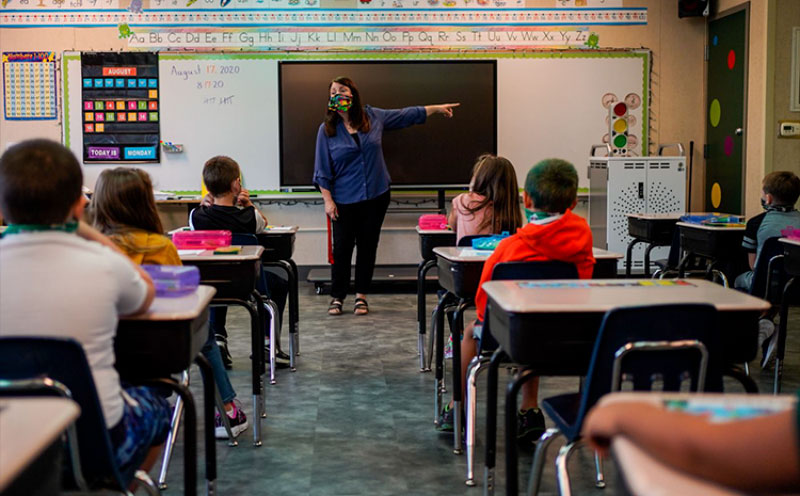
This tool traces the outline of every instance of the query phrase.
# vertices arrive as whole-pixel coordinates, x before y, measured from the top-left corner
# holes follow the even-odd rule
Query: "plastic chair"
[[[711,304],[684,304],[619,308],[609,311],[605,316],[600,328],[582,392],[553,396],[542,401],[542,408],[557,426],[544,432],[537,444],[527,494],[538,494],[543,466],[549,444],[561,433],[568,442],[560,450],[556,460],[556,472],[559,491],[562,496],[571,495],[567,463],[575,448],[580,445],[582,424],[588,412],[603,395],[621,389],[621,383],[631,381],[633,390],[653,390],[655,383],[661,383],[664,391],[680,391],[686,379],[690,377],[690,390],[700,392],[707,390],[722,391],[722,370],[717,358],[717,312]],[[598,477],[596,481],[597,487],[604,487],[601,458],[595,456]]]
[[[485,353],[498,346],[490,334],[488,326],[488,318],[484,323],[481,344],[481,351],[470,364],[467,370],[466,399],[466,448],[467,470],[465,483],[469,486],[474,486],[475,440],[477,413],[477,377],[483,371],[490,360],[490,356]],[[572,264],[559,261],[519,261],[515,262],[504,262],[496,264],[492,273],[492,280],[513,280],[534,279],[538,280],[551,279],[578,279],[578,273],[576,267]]]
[[[68,436],[72,478],[65,485],[82,491],[108,489],[131,495],[127,488],[134,482],[145,488],[151,496],[160,494],[156,486],[143,471],[137,470],[142,460],[136,461],[123,470],[116,463],[112,446],[90,368],[81,345],[74,339],[52,338],[9,337],[0,339],[0,395],[54,395],[71,398],[80,406],[81,412],[75,424],[75,432]]]

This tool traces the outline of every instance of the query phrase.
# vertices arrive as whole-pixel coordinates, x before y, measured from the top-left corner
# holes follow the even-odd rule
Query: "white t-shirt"
[[[114,366],[115,359],[113,343],[119,315],[130,314],[140,308],[146,296],[146,284],[128,259],[106,247],[65,232],[47,231],[5,236],[0,242],[0,336],[50,336],[74,338],[81,343],[90,365],[108,428],[115,426],[122,419],[123,409],[120,381]]]

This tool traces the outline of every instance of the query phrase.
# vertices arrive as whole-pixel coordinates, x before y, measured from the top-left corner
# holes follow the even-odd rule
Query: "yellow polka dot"
[[[713,208],[719,208],[721,201],[721,188],[719,183],[714,183],[711,190],[711,200]]]
[[[721,113],[721,107],[720,103],[718,99],[714,99],[711,103],[709,111],[709,118],[710,122],[713,127],[717,127],[720,121]]]

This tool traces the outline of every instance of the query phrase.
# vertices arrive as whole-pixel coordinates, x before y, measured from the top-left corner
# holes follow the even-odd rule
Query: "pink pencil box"
[[[445,215],[441,214],[426,214],[419,217],[418,225],[420,229],[425,230],[447,230],[447,219]]]
[[[232,237],[231,231],[221,230],[199,230],[195,231],[180,231],[173,234],[172,240],[177,249],[213,249],[230,246]]]

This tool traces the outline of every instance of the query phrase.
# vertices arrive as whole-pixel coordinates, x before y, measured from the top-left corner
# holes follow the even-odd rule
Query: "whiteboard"
[[[240,163],[246,188],[253,190],[279,190],[279,119],[278,60],[310,59],[309,55],[284,53],[218,53],[210,54],[161,52],[159,64],[162,140],[183,145],[184,153],[162,153],[162,163],[139,165],[150,173],[157,189],[172,191],[199,191],[203,164],[214,155],[228,155]],[[603,105],[604,95],[614,95],[619,101],[631,94],[639,95],[641,105],[629,113],[635,120],[628,131],[638,139],[636,154],[646,156],[648,148],[649,51],[588,51],[500,53],[490,55],[497,60],[498,154],[505,156],[514,164],[521,186],[530,167],[541,159],[555,157],[570,160],[578,170],[581,187],[588,187],[588,159],[591,145],[601,143],[608,130],[608,111]],[[63,59],[64,115],[64,142],[81,158],[80,54],[65,52]],[[84,165],[84,183],[92,188],[99,173],[110,165]],[[313,60],[351,60],[352,54],[315,54]],[[385,54],[362,54],[358,60],[387,58]],[[424,54],[425,58],[453,59],[453,54]],[[394,54],[401,58],[421,58],[422,54]],[[458,58],[488,58],[479,54],[461,54]]]

